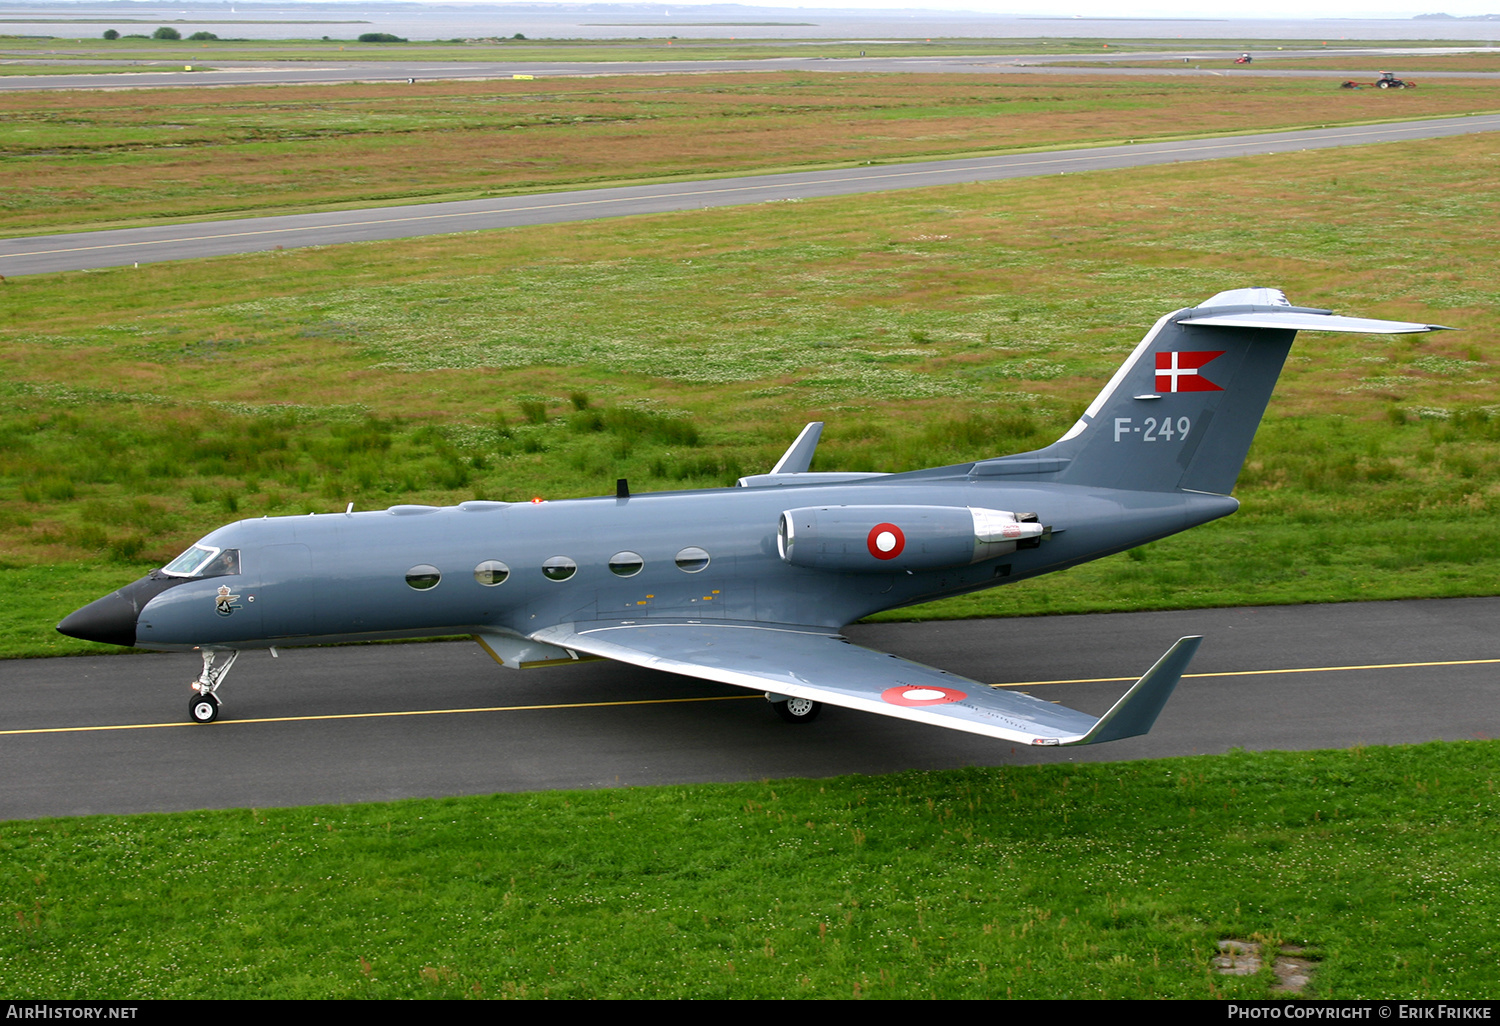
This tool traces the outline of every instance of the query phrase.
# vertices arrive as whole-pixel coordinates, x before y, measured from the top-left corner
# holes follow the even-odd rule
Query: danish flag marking
[[[1203,375],[1200,369],[1225,351],[1171,351],[1156,353],[1156,368],[1155,389],[1161,393],[1219,391],[1224,389]]]

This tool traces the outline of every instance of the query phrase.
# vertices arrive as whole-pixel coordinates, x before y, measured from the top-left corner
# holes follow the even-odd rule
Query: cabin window
[[[508,577],[510,572],[509,568],[505,563],[495,560],[487,560],[478,564],[474,570],[474,580],[482,586],[493,587],[503,583]]]
[[[195,544],[162,569],[162,573],[173,577],[203,578],[236,575],[240,573],[240,555],[238,549],[223,549]]]
[[[576,573],[577,563],[569,557],[561,556],[555,556],[547,559],[542,566],[543,573],[549,580],[558,581],[566,581]]]
[[[676,564],[678,568],[688,573],[696,573],[707,567],[710,561],[710,556],[704,549],[690,545],[679,551],[676,556]]]
[[[423,591],[432,589],[440,583],[441,573],[435,566],[424,564],[413,567],[407,571],[405,578],[407,585],[416,590]]]
[[[614,575],[621,577],[631,577],[641,572],[644,565],[643,558],[637,553],[630,551],[622,551],[611,557],[609,561],[609,568]]]

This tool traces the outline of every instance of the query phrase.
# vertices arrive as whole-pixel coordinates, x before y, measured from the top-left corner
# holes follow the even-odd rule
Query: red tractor
[[[1416,88],[1416,83],[1398,78],[1391,72],[1379,72],[1379,78],[1368,86],[1384,90],[1393,88],[1402,89]],[[1366,88],[1364,84],[1355,82],[1351,80],[1346,80],[1341,84],[1341,88],[1350,89]]]

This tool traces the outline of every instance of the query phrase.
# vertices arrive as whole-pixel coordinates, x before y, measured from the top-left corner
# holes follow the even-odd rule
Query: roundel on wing
[[[882,692],[881,699],[887,703],[900,706],[913,707],[939,705],[963,700],[968,696],[964,692],[951,688],[903,685],[889,688]]]
[[[891,523],[879,523],[871,529],[867,537],[867,547],[871,555],[878,559],[885,560],[893,559],[901,554],[906,544],[904,533],[899,527]]]

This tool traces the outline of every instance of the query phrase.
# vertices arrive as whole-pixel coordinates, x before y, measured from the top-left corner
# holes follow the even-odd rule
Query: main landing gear
[[[781,718],[788,723],[807,723],[817,718],[823,707],[822,703],[808,699],[795,697],[784,700],[773,702],[773,707]]]
[[[217,719],[221,711],[222,704],[215,693],[240,654],[239,650],[230,650],[222,665],[215,665],[216,657],[224,651],[206,648],[202,650],[203,669],[199,678],[191,683],[191,688],[195,693],[190,703],[189,710],[190,719],[197,723],[209,723]]]

